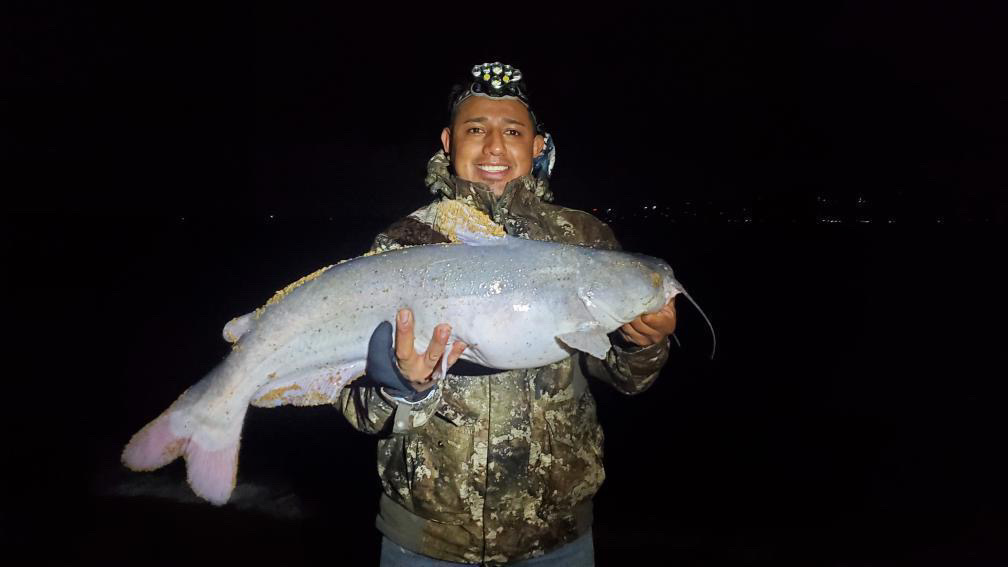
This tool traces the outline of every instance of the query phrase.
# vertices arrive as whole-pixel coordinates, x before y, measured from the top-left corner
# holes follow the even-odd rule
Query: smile
[[[481,170],[490,173],[497,173],[502,172],[510,168],[509,166],[503,165],[477,165],[476,167]]]

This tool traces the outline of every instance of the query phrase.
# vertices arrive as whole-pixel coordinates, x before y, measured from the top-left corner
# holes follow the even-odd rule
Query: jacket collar
[[[552,194],[546,180],[538,180],[530,175],[524,175],[508,182],[501,196],[497,198],[486,184],[461,179],[450,173],[450,162],[443,150],[439,150],[428,162],[425,183],[434,195],[440,195],[450,199],[462,200],[490,216],[495,222],[502,223],[503,217],[514,204],[532,201],[552,201]]]

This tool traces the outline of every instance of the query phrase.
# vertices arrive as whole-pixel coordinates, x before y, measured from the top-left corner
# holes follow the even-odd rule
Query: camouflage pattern
[[[668,341],[650,347],[614,346],[604,361],[581,353],[546,367],[501,372],[485,376],[460,376],[449,373],[426,399],[412,404],[390,396],[380,389],[356,384],[344,389],[339,402],[341,411],[356,429],[378,435],[378,471],[383,487],[377,526],[388,538],[409,550],[446,561],[498,565],[538,556],[572,541],[588,530],[592,522],[592,498],[605,478],[602,459],[603,437],[585,375],[601,379],[627,395],[638,394],[651,386],[668,356]],[[449,172],[447,159],[441,151],[429,162],[427,184],[440,198],[391,226],[376,238],[373,252],[413,245],[449,241],[452,237],[436,230],[445,211],[461,203],[484,214],[511,236],[613,249],[619,246],[610,228],[590,214],[545,203],[542,198],[550,193],[545,181],[526,176],[510,181],[501,197],[496,199],[487,186],[455,178]]]

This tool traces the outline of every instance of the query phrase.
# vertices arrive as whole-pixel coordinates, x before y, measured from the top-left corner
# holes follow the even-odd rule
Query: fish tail
[[[201,399],[207,390],[208,377],[185,393],[164,412],[134,435],[124,449],[121,458],[124,465],[134,471],[151,471],[167,465],[179,457],[185,457],[188,483],[196,494],[216,505],[224,505],[228,500],[236,483],[241,426],[247,409],[247,402],[239,409],[232,409],[225,420],[219,419],[221,407],[211,408]]]
[[[187,480],[190,486],[196,494],[214,504],[219,506],[226,503],[235,487],[238,464],[239,436],[235,436],[233,442],[217,449],[212,449],[205,447],[197,441],[188,443],[185,456],[187,467]]]
[[[135,471],[151,471],[165,466],[184,454],[189,439],[177,436],[172,432],[170,422],[170,409],[149,423],[133,436],[124,449],[121,458],[124,465]]]

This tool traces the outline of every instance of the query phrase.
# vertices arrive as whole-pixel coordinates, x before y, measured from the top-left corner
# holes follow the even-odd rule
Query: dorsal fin
[[[222,333],[225,340],[232,344],[237,342],[251,327],[255,311],[230,320],[224,327]]]

